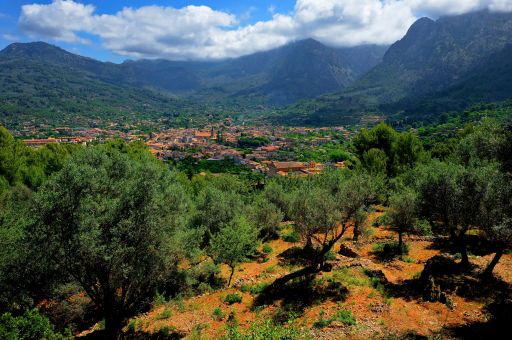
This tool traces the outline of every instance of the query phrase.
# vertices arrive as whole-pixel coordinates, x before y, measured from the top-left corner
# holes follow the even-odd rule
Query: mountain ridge
[[[376,115],[384,118],[405,108],[399,104],[405,102],[412,103],[423,97],[444,91],[471,77],[472,72],[489,62],[491,56],[501,51],[512,42],[512,13],[493,13],[486,10],[462,15],[445,17],[434,21],[427,18],[421,18],[412,25],[405,36],[390,47],[383,57],[383,61],[358,80],[340,92],[322,96],[316,99],[293,105],[284,110],[282,122],[298,117],[306,124],[337,124],[349,121],[356,122],[369,115]],[[414,115],[413,109],[410,105],[409,113]],[[491,92],[488,97],[494,97]]]
[[[10,45],[0,52],[0,58],[25,58],[47,62],[84,71],[102,80],[118,85],[127,85],[166,92],[170,94],[207,102],[230,101],[238,101],[268,105],[286,105],[304,98],[309,98],[341,89],[352,83],[379,62],[387,47],[382,46],[369,46],[335,49],[324,45],[312,39],[306,39],[283,46],[279,48],[238,58],[219,61],[196,61],[140,60],[135,61],[129,60],[119,64],[103,62],[73,54],[58,47],[40,42]]]

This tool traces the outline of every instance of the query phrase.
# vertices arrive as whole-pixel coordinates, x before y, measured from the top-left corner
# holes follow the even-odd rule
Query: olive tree
[[[484,274],[491,275],[495,267],[496,266],[506,250],[512,248],[512,218],[505,218],[504,220],[486,230],[487,237],[491,240],[492,244],[496,250],[495,255],[489,263],[484,271]]]
[[[403,239],[403,234],[413,229],[417,219],[417,195],[412,189],[406,189],[401,192],[396,193],[389,198],[389,208],[387,215],[389,219],[390,225],[397,229],[398,236],[398,248],[401,254],[405,250]]]
[[[482,204],[486,195],[491,188],[491,184],[498,176],[497,168],[491,165],[475,167],[467,167],[458,164],[433,161],[428,165],[420,168],[415,174],[417,178],[421,214],[435,224],[440,222],[455,246],[461,253],[461,264],[465,266],[469,265],[469,261],[466,243],[466,233],[480,224],[482,211]]]
[[[333,196],[326,190],[311,183],[306,183],[301,190],[298,190],[294,193],[291,205],[291,216],[294,222],[295,231],[300,235],[305,243],[305,249],[311,252],[314,250],[313,245],[313,239],[321,248],[320,253],[327,252],[322,249],[330,244],[329,238],[335,235],[341,219],[341,213]],[[313,263],[321,262],[321,258],[313,258]]]
[[[376,198],[376,185],[368,174],[357,172],[335,172],[322,175],[312,180],[307,180],[301,188],[295,192],[292,202],[292,215],[296,231],[302,236],[306,249],[312,249],[311,264],[302,269],[279,278],[273,283],[272,287],[277,287],[295,278],[316,273],[324,268],[325,256],[343,236],[353,224],[354,219],[362,223],[368,207]]]
[[[230,274],[228,282],[228,286],[230,286],[231,282],[236,266],[256,251],[258,239],[257,238],[259,230],[253,226],[243,217],[238,217],[226,224],[215,234],[211,236],[209,251],[210,255],[216,264],[224,263],[230,267]]]
[[[180,186],[163,166],[142,157],[138,162],[115,150],[88,148],[76,154],[64,168],[45,184],[35,196],[35,201],[32,211],[33,221],[28,229],[29,240],[33,247],[40,250],[40,257],[46,258],[81,286],[105,317],[105,329],[107,338],[117,338],[124,320],[139,311],[151,301],[158,287],[177,264],[181,251],[179,242],[189,209],[189,200]]]
[[[257,226],[260,230],[260,237],[264,240],[272,239],[278,237],[278,231],[280,223],[283,221],[284,215],[282,211],[274,204],[272,203],[263,196],[258,196],[252,203],[249,208],[249,215],[252,223]]]

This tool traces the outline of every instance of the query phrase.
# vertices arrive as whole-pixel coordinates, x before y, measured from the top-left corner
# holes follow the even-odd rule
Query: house
[[[268,170],[269,175],[276,175],[280,173],[301,172],[307,168],[307,164],[303,162],[279,162],[273,161],[269,166],[269,172]]]
[[[25,145],[35,147],[42,146],[48,144],[59,143],[59,140],[58,140],[54,138],[49,138],[45,139],[32,139],[22,140],[22,141]]]

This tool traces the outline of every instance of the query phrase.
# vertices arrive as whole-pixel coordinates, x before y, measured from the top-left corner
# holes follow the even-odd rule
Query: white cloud
[[[3,40],[11,42],[19,41],[19,37],[16,37],[18,36],[12,34],[6,33],[7,34],[2,34],[1,37]]]
[[[189,6],[178,9],[172,7],[146,6],[138,8],[125,8],[113,15],[97,14],[95,7],[70,0],[53,0],[52,4],[38,4],[24,5],[19,20],[20,29],[29,36],[76,43],[88,43],[81,35],[86,33],[100,38],[104,47],[122,55],[137,58],[164,58],[177,60],[190,59],[215,59],[239,56],[277,47],[295,40],[311,37],[330,45],[343,46],[371,43],[389,44],[401,38],[413,22],[421,16],[437,17],[443,15],[459,14],[485,8],[495,11],[512,11],[512,0],[297,0],[293,12],[289,14],[278,14],[274,6],[269,8],[273,15],[271,20],[258,22],[250,25],[240,26],[240,22],[246,19],[243,14],[238,18],[231,14],[204,6]]]
[[[491,11],[504,12],[511,12],[512,10],[512,0],[493,0],[495,1],[491,1],[491,3],[489,6],[489,7]]]
[[[32,36],[37,36],[50,37],[57,40],[68,42],[85,42],[80,38],[74,32],[83,31],[89,31],[92,27],[94,19],[93,13],[95,9],[93,5],[84,5],[73,1],[55,0],[51,4],[47,5],[34,4],[22,6],[22,14],[19,20],[20,28]]]

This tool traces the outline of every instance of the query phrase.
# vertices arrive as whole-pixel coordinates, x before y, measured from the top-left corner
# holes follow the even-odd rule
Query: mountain
[[[91,77],[117,85],[126,85],[165,92],[174,95],[207,102],[225,102],[264,105],[283,105],[342,89],[353,82],[381,61],[387,47],[380,46],[362,46],[351,48],[330,48],[312,39],[300,41],[269,51],[257,53],[239,58],[213,62],[198,62],[154,60],[127,61],[121,64],[105,63],[70,53],[54,46],[43,43],[13,44],[0,52],[0,58],[23,59],[56,65],[87,73]]]
[[[42,43],[14,44],[0,52],[0,123],[9,127],[18,127],[32,120],[39,124],[62,124],[86,126],[93,122],[100,124],[107,124],[112,121],[136,124],[146,120],[159,119],[173,125],[187,121],[190,116],[199,112],[206,112],[205,108],[197,104],[156,92],[106,81],[116,75],[111,71],[114,64],[102,63],[89,58],[80,57],[55,47]]]
[[[400,119],[406,117],[413,117],[418,120],[435,121],[440,113],[460,112],[473,105],[482,103],[499,102],[512,98],[512,49],[512,45],[507,45],[504,49],[488,57],[463,76],[448,87],[442,90],[433,92],[420,96],[410,96],[393,104],[382,105],[383,111],[391,113],[396,112],[400,113],[393,116],[394,119]]]
[[[437,22],[427,18],[423,18],[414,23],[403,38],[391,46],[384,56],[382,62],[345,90],[335,94],[324,96],[311,102],[305,102],[287,109],[285,120],[297,112],[303,121],[313,124],[356,122],[363,116],[378,115],[382,117],[405,110],[414,116],[415,106],[424,107],[429,99],[439,98],[441,111],[443,105],[440,99],[444,94],[449,102],[450,96],[464,93],[465,97],[470,91],[475,99],[480,96],[482,100],[511,97],[510,86],[503,87],[491,85],[493,81],[486,75],[489,70],[496,69],[494,73],[500,77],[504,77],[500,67],[508,71],[510,66],[507,56],[512,39],[512,13],[492,13],[488,11],[481,11],[462,15],[440,18]],[[472,103],[459,100],[458,109]],[[478,95],[479,91],[484,91],[486,95]]]

